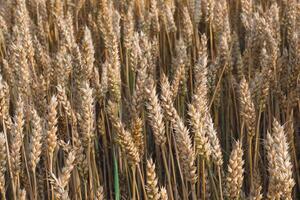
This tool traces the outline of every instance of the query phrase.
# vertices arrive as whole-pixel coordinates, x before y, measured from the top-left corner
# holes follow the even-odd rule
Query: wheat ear
[[[156,144],[160,146],[160,145],[164,145],[166,143],[165,126],[163,120],[162,110],[157,96],[156,93],[156,88],[153,82],[154,81],[150,81],[148,88],[145,89],[145,93],[146,93],[148,98],[147,107],[149,117],[149,121],[152,128]]]
[[[231,153],[229,162],[228,167],[228,172],[226,178],[226,192],[227,196],[231,199],[238,199],[240,195],[244,177],[244,167],[243,152],[241,145],[241,143],[237,141],[234,145],[233,149]]]
[[[147,184],[146,186],[148,199],[153,200],[158,200],[160,199],[160,195],[158,185],[158,180],[156,176],[155,168],[155,164],[153,163],[152,159],[148,159],[147,162]]]

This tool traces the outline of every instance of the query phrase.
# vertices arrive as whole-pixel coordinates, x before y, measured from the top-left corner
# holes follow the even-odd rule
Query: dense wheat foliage
[[[206,200],[285,200],[300,199],[300,0],[66,0],[0,0],[0,199],[17,200],[126,200]]]

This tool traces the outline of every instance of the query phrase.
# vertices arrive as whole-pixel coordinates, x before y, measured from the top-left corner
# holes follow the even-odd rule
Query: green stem
[[[118,164],[116,158],[115,151],[113,152],[114,168],[114,184],[115,196],[115,200],[120,200],[120,194],[119,183],[118,168]]]

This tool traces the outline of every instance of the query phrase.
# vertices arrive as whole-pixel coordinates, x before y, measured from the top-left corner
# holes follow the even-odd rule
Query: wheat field
[[[15,200],[145,200],[295,200],[300,198],[300,0],[66,0],[0,0],[0,199]]]

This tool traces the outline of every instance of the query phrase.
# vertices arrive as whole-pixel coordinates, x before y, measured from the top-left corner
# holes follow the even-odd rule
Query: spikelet
[[[67,97],[65,90],[61,85],[59,85],[55,88],[57,88],[57,99],[59,103],[64,109],[68,118],[68,119],[72,121],[72,125],[75,126],[76,126],[77,122],[77,119],[75,114],[71,106],[70,102]]]
[[[106,94],[108,90],[108,77],[107,72],[108,74],[108,69],[110,66],[109,62],[104,62],[102,66],[101,79],[100,87],[98,97],[100,99],[104,99],[102,98],[106,97]]]
[[[247,126],[248,132],[249,137],[253,137],[255,134],[256,119],[256,115],[254,106],[251,96],[248,84],[245,78],[244,77],[241,81],[240,86],[240,96],[241,114],[243,118],[243,119]]]
[[[148,75],[154,79],[156,78],[157,66],[157,64],[159,60],[160,51],[159,46],[159,42],[158,37],[154,37],[150,44],[151,53],[146,54],[150,56],[148,56],[149,64]]]
[[[6,183],[5,177],[7,157],[6,146],[6,140],[4,135],[1,131],[0,136],[0,193],[5,195],[5,181]]]
[[[124,126],[121,121],[116,115],[116,111],[117,105],[111,101],[109,101],[107,107],[107,111],[111,122],[113,126],[117,133],[117,137],[116,139],[117,141],[120,145],[123,152],[127,155],[129,163],[134,166],[140,162],[140,158],[139,151],[134,143],[132,136],[127,130],[125,130]]]
[[[65,86],[71,71],[72,63],[71,56],[67,51],[66,47],[65,46],[61,46],[54,60],[53,61],[53,65],[55,66],[54,71],[53,77],[56,77],[56,82],[57,82],[58,86],[60,84],[64,86]],[[54,81],[55,81],[55,80],[51,80]]]
[[[153,34],[158,34],[160,30],[159,18],[158,11],[159,13],[157,6],[157,0],[151,0],[150,3],[150,11],[149,13],[151,22],[150,26],[150,30],[153,31]]]
[[[69,153],[65,163],[65,165],[62,169],[61,173],[58,178],[52,172],[50,175],[50,182],[54,189],[55,195],[56,193],[56,198],[60,200],[65,200],[69,199],[67,190],[65,190],[66,186],[68,185],[71,174],[73,169],[75,165],[74,164],[76,154],[76,150],[71,150]]]
[[[99,26],[100,31],[102,35],[104,42],[106,48],[109,48],[110,44],[109,43],[110,38],[113,31],[112,18],[112,12],[110,11],[111,7],[111,4],[106,0],[101,0],[99,3],[99,9],[101,12],[102,13],[98,15],[97,22]]]
[[[110,59],[111,57],[111,63],[109,68],[108,69],[108,89],[111,99],[117,102],[119,102],[121,97],[121,92],[120,94],[121,86],[120,67],[118,51],[116,46],[111,52]]]
[[[164,5],[163,8],[164,9],[163,16],[164,25],[166,26],[166,29],[168,33],[176,32],[177,28],[175,24],[174,17],[170,6],[168,5]]]
[[[93,70],[94,62],[94,56],[95,52],[92,39],[91,32],[88,27],[85,27],[83,40],[82,41],[82,64],[85,80],[89,80],[91,78]]]
[[[176,48],[175,48],[177,56],[176,57],[172,59],[172,61],[176,67],[176,70],[174,74],[171,86],[171,90],[173,102],[175,99],[179,91],[179,87],[185,80],[185,68],[187,60],[186,49],[186,47],[183,41],[181,39],[177,41]]]
[[[34,108],[33,108],[31,112],[32,116],[32,133],[30,141],[30,150],[29,157],[31,169],[34,173],[36,168],[38,161],[39,163],[41,152],[42,154],[42,139],[43,135],[42,130],[41,119]]]
[[[56,112],[57,106],[57,100],[56,96],[52,96],[50,103],[48,107],[47,126],[47,135],[46,133],[47,148],[48,154],[50,158],[50,160],[53,156],[54,151],[57,145],[57,110]]]
[[[59,177],[60,183],[61,181],[61,185],[64,189],[68,184],[69,180],[71,176],[71,173],[75,165],[74,161],[75,161],[76,152],[75,150],[71,150],[69,153],[67,158],[65,162],[65,166],[62,168],[61,175]]]
[[[262,186],[259,186],[259,188],[257,188],[253,191],[252,192],[251,197],[250,195],[249,200],[262,200],[263,198],[263,196],[261,192],[262,188]]]
[[[37,78],[36,85],[32,88],[34,95],[35,99],[34,99],[36,107],[36,109],[39,115],[45,115],[47,111],[47,94],[49,87],[49,83],[47,79],[47,78],[42,75],[41,75]]]
[[[7,24],[3,16],[1,14],[0,17],[0,30],[1,30],[0,34],[1,40],[3,37],[4,41],[9,41],[10,37],[10,34],[9,33]]]
[[[144,151],[145,146],[144,141],[143,124],[143,120],[142,122],[141,118],[135,116],[132,120],[131,129],[132,137],[136,145],[139,152],[139,154],[141,158],[142,159],[145,149]]]
[[[180,162],[182,166],[182,169],[187,180],[191,182],[193,184],[195,184],[197,179],[195,163],[195,153],[193,149],[192,143],[188,130],[185,126],[182,120],[178,115],[176,111],[174,113],[174,118],[172,121],[173,126],[175,131],[175,137],[177,145],[179,157]]]
[[[83,71],[82,66],[82,57],[81,53],[79,49],[79,46],[75,45],[74,44],[71,54],[72,52],[72,59],[73,71],[74,83],[75,81],[74,87],[77,89],[74,91],[76,99],[77,98],[80,99],[80,93],[79,95],[80,89],[80,88],[84,82],[86,82]]]
[[[19,189],[19,196],[20,200],[26,200],[26,190],[25,189],[21,189],[20,191]]]
[[[138,50],[139,66],[138,68],[135,68],[136,73],[136,78],[135,91],[134,91],[132,100],[133,102],[133,106],[134,110],[138,113],[141,111],[141,107],[142,107],[146,96],[145,91],[145,83],[147,78],[148,60],[146,56],[142,57],[142,50],[144,54],[145,52],[149,50],[149,44],[144,34],[141,34],[139,40],[140,38],[141,47],[139,44],[138,48],[143,48]]]
[[[288,3],[286,3],[286,7],[287,5],[285,12],[284,24],[286,31],[287,39],[290,44],[292,43],[292,40],[293,34],[296,28],[295,26],[296,26],[296,7],[297,1],[296,1],[293,0]]]
[[[149,117],[149,121],[152,128],[155,140],[155,141],[158,146],[163,145],[166,143],[165,126],[163,120],[162,110],[157,96],[156,93],[156,88],[153,82],[154,81],[149,81],[148,87],[144,90],[147,95],[148,100],[147,103],[147,108]]]
[[[30,67],[34,67],[34,51],[30,27],[31,23],[26,6],[25,0],[18,0],[15,5],[16,6],[14,9],[15,13],[15,28],[18,29],[12,32],[19,38],[21,43],[19,47],[23,49],[25,55],[25,59]]]
[[[137,66],[140,61],[141,57],[141,49],[139,45],[139,34],[136,32],[134,32],[132,37],[132,46],[135,48],[131,48],[130,52],[129,53],[129,64],[130,68],[134,73],[137,69]]]
[[[44,48],[48,49],[48,41],[47,34],[48,36],[50,31],[49,28],[49,22],[47,21],[48,17],[47,7],[46,6],[46,2],[45,0],[41,0],[40,2],[39,0],[37,7],[38,7],[37,20],[37,36],[39,40]]]
[[[214,14],[213,12],[214,17],[212,22],[213,28],[214,32],[215,30],[216,38],[216,43],[219,44],[220,44],[221,39],[221,35],[224,34],[225,18],[227,17],[226,14],[226,2],[223,1],[225,0],[219,0],[221,1],[216,1],[213,10]],[[224,52],[220,52],[221,55]]]
[[[270,81],[272,78],[272,66],[270,58],[266,49],[265,44],[261,51],[260,56],[260,63],[262,70],[261,72],[257,74],[253,82],[253,86],[250,89],[257,101],[257,108],[260,108],[262,112],[265,109],[269,92],[270,86]],[[276,57],[275,60],[277,59]]]
[[[57,16],[57,21],[58,31],[61,38],[61,44],[66,46],[68,50],[75,50],[73,49],[77,46],[76,45],[74,34],[74,29],[72,21],[72,15],[69,10],[64,18],[62,17],[64,16]]]
[[[109,62],[111,66],[108,69],[108,92],[109,90],[111,100],[116,101],[114,102],[119,102],[121,98],[120,90],[121,84],[120,66],[119,53],[118,44],[119,24],[115,22],[114,24],[112,19],[117,17],[113,17],[114,10],[111,6],[106,0],[102,0],[101,4],[100,5],[101,15],[99,15],[99,19],[98,20],[100,24],[100,29],[103,35],[105,46],[107,49],[109,53]],[[115,30],[113,29],[117,29],[117,31]]]
[[[84,147],[76,129],[74,127],[72,131],[73,133],[72,137],[74,149],[76,152],[76,159],[74,162],[78,165],[76,165],[78,169],[80,175],[83,179],[87,178],[88,172],[88,168],[86,156],[84,152]]]
[[[229,39],[223,31],[220,36],[220,40],[218,46],[220,54],[219,55],[219,61],[221,66],[226,66],[225,70],[225,74],[226,73],[230,72],[232,66],[227,64],[229,59],[229,57],[228,59],[230,53],[229,48]]]
[[[270,199],[280,199],[280,195],[281,195],[280,191],[278,189],[276,179],[276,170],[277,170],[275,161],[276,157],[276,154],[274,146],[274,140],[270,133],[268,131],[265,143],[265,147],[267,151],[268,166],[268,170],[270,178],[268,188],[267,198]]]
[[[218,71],[220,68],[220,58],[218,57],[217,56],[216,61],[212,62],[208,67],[208,77],[207,75],[209,90],[209,99],[210,101],[215,100],[213,102],[215,107],[219,107],[220,106],[221,94],[222,94],[221,85],[218,85]],[[215,94],[216,92],[215,98],[213,99],[212,100],[214,92]]]
[[[213,10],[215,6],[215,0],[204,0],[206,1],[202,1],[203,13],[204,21],[207,22],[212,22],[212,21],[214,18],[214,14]]]
[[[121,33],[120,28],[121,30],[120,23],[121,17],[119,13],[119,10],[118,12],[115,8],[115,10],[113,10],[112,14],[113,30],[113,34],[114,32],[116,39],[116,43],[117,41],[116,46],[120,41],[121,37]]]
[[[182,16],[183,14],[182,28],[183,40],[184,40],[187,47],[191,46],[193,38],[193,26],[192,21],[189,14],[187,7],[184,7],[182,13],[183,11]]]
[[[14,118],[14,122],[12,130],[12,138],[10,148],[11,168],[13,176],[15,180],[17,179],[20,173],[21,167],[21,151],[24,134],[23,132],[24,122],[24,118],[23,109],[24,105],[21,99],[19,99],[17,103],[16,113],[15,114]]]
[[[88,83],[83,83],[83,84],[80,90],[81,96],[81,105],[78,122],[80,127],[80,131],[82,138],[83,144],[86,148],[91,142],[93,137],[94,114],[94,108],[93,91],[90,87]]]
[[[249,23],[251,19],[253,12],[252,4],[252,0],[241,0],[241,11],[242,9],[241,16],[242,22],[244,26],[247,29],[245,30],[249,30],[250,29],[250,25]]]
[[[241,147],[241,143],[237,141],[234,145],[233,149],[231,153],[230,158],[228,165],[228,173],[226,177],[226,192],[227,196],[231,199],[238,199],[240,195],[244,177],[244,162],[242,156],[243,158],[243,151]]]
[[[50,61],[51,61],[49,57],[48,46],[43,44],[39,41],[37,37],[34,37],[33,43],[34,41],[35,52],[36,68],[37,69],[41,68],[46,70],[46,73],[50,71],[49,67]]]
[[[189,105],[189,110],[188,114],[190,117],[190,118],[192,129],[194,133],[194,140],[196,151],[196,153],[207,160],[210,160],[211,150],[211,145],[206,134],[206,130],[204,122],[201,118],[201,114],[198,112],[197,111],[193,105]]]
[[[55,198],[59,200],[69,200],[68,193],[64,188],[62,185],[61,180],[55,176],[56,175],[52,173],[51,175],[50,173],[50,179],[49,177],[50,183],[53,187],[55,195]]]
[[[0,78],[0,117],[1,121],[3,121],[5,126],[7,130],[11,130],[12,126],[12,122],[10,117],[9,114],[9,87],[5,81],[4,82],[1,75]]]
[[[193,106],[195,106],[198,112],[200,112],[203,117],[205,110],[207,106],[208,97],[207,74],[207,59],[206,44],[207,40],[204,34],[201,38],[203,48],[199,53],[199,57],[195,65],[194,66],[194,78],[195,76],[194,92],[192,98],[192,102]]]
[[[5,59],[3,59],[2,62],[3,66],[2,71],[3,69],[2,73],[3,71],[3,77],[1,77],[1,81],[1,82],[5,82],[3,81],[2,80],[4,76],[4,81],[5,79],[7,83],[11,88],[13,85],[13,69],[11,69],[11,67],[9,65],[8,61]],[[3,83],[4,85],[6,84],[4,83]]]
[[[162,106],[165,117],[170,121],[173,120],[174,115],[173,106],[172,93],[170,88],[170,84],[165,74],[163,74],[161,80],[161,106]]]
[[[291,159],[289,153],[289,146],[287,142],[287,139],[284,132],[284,129],[275,118],[273,124],[273,130],[272,128],[273,135],[268,134],[267,141],[267,146],[269,165],[269,170],[271,178],[269,188],[268,195],[270,199],[272,194],[272,197],[274,193],[281,196],[286,199],[292,199],[291,194],[292,196],[292,191],[295,184],[292,173],[292,166]]]
[[[126,50],[131,51],[133,47],[134,28],[134,26],[133,9],[131,5],[123,18],[123,25],[124,29],[123,32],[124,32],[123,36],[124,36],[123,40],[123,44]]]
[[[10,50],[11,48],[11,52],[10,65],[16,66],[14,68],[14,72],[15,76],[16,86],[18,93],[21,97],[26,96],[28,95],[29,89],[30,78],[29,67],[28,61],[26,57],[27,56],[26,51],[26,50],[23,45],[21,37],[17,37],[15,41],[11,45]],[[14,27],[14,31],[18,31],[16,27]]]
[[[187,13],[188,11],[193,18],[195,15],[195,5],[200,2],[196,2],[196,0],[188,0],[187,3],[187,8],[186,6],[187,9]]]
[[[216,130],[215,130],[213,122],[211,117],[209,113],[207,113],[205,117],[206,131],[207,131],[206,134],[209,140],[211,148],[213,162],[218,166],[221,167],[223,164],[223,157],[220,142],[219,138],[218,138]]]
[[[252,7],[252,0],[241,0],[241,3],[242,13],[244,13],[248,16],[250,16],[252,13],[253,12]]]
[[[95,200],[104,200],[105,198],[103,188],[102,186],[99,186],[97,190],[96,196]]]
[[[168,200],[169,198],[168,199],[167,189],[166,191],[165,187],[161,187],[160,190],[160,192],[161,200]]]
[[[148,199],[153,200],[158,200],[160,199],[160,195],[158,185],[158,180],[156,176],[155,168],[155,164],[153,163],[152,159],[148,159],[147,162],[147,185],[146,187],[147,191],[147,195]]]

